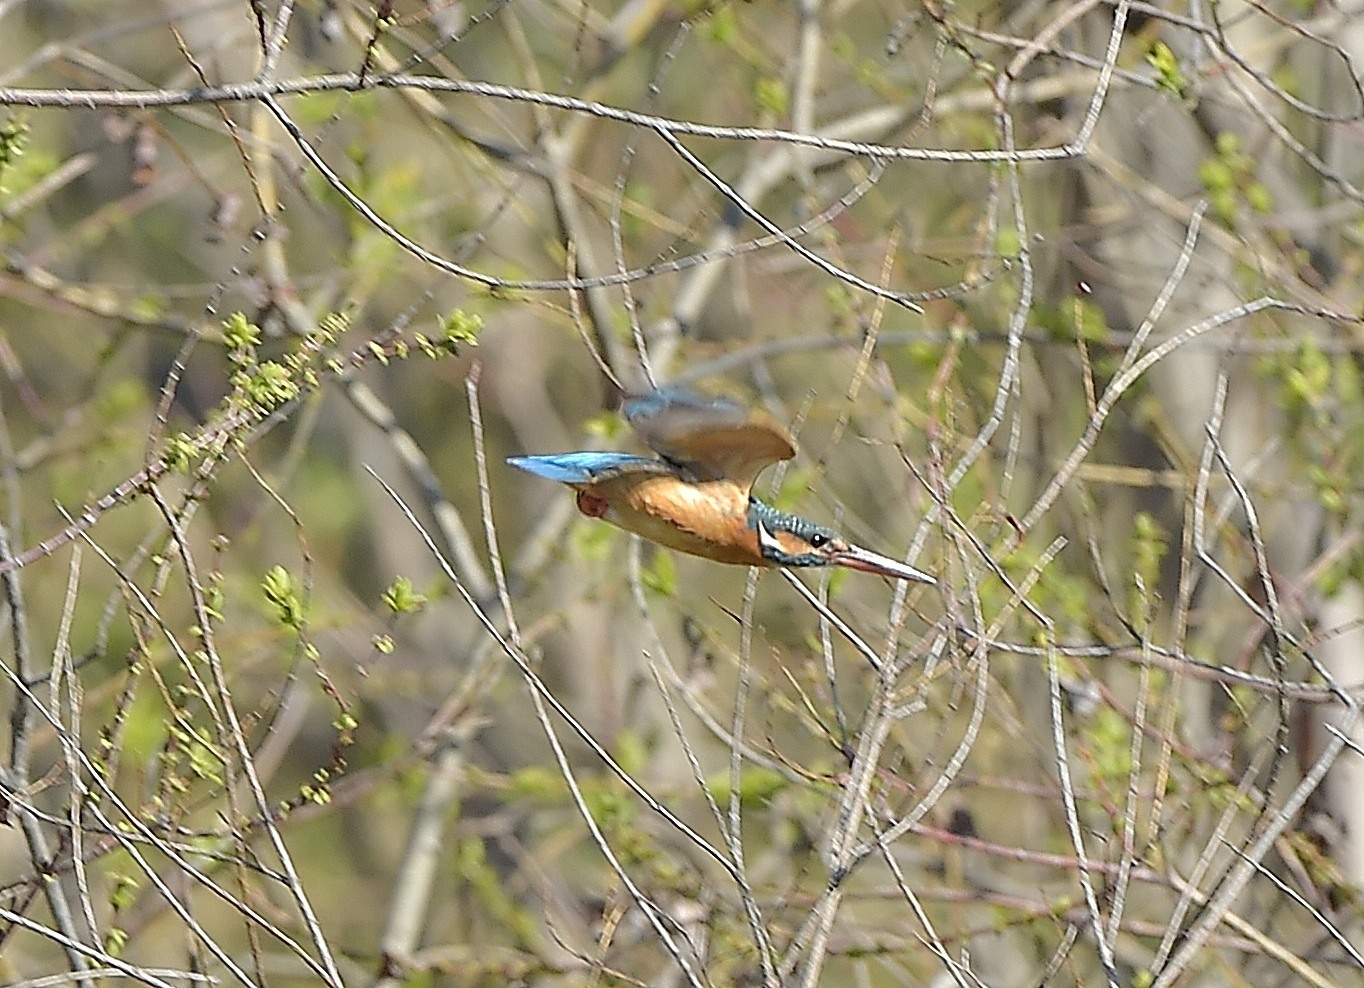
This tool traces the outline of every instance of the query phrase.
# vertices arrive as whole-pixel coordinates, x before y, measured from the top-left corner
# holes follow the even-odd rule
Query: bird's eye
[[[810,537],[809,542],[812,547],[816,549],[822,548],[829,543],[829,537],[822,533],[815,533]]]

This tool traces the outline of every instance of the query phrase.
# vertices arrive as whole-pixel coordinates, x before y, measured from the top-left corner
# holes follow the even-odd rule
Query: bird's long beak
[[[831,554],[829,558],[831,563],[862,571],[876,574],[895,579],[900,579],[928,584],[936,584],[935,578],[924,572],[893,559],[854,545],[849,545],[846,549],[842,549]]]

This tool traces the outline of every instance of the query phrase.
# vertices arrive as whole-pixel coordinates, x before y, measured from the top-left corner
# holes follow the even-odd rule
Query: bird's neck
[[[750,495],[747,521],[750,528],[755,530],[760,522],[769,532],[788,531],[799,534],[803,529],[811,527],[811,523],[800,517],[780,510]]]

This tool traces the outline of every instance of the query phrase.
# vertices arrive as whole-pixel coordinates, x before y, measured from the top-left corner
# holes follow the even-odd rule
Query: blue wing
[[[588,451],[568,453],[511,457],[507,461],[510,465],[540,477],[561,483],[577,485],[598,483],[630,473],[668,475],[676,473],[668,464],[655,458],[618,452]]]
[[[731,479],[747,489],[762,470],[777,461],[791,458],[796,453],[793,439],[785,429],[762,413],[757,413],[728,398],[703,395],[681,387],[667,387],[630,399],[623,404],[622,413],[644,442],[670,462],[683,469],[693,480]]]

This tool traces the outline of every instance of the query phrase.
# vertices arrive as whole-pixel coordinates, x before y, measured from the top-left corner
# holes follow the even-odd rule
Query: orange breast
[[[769,565],[759,551],[756,535],[747,526],[748,493],[729,480],[688,483],[674,477],[656,475],[647,477],[618,477],[590,488],[610,505],[603,519],[617,526],[675,550],[725,563],[744,565]]]

